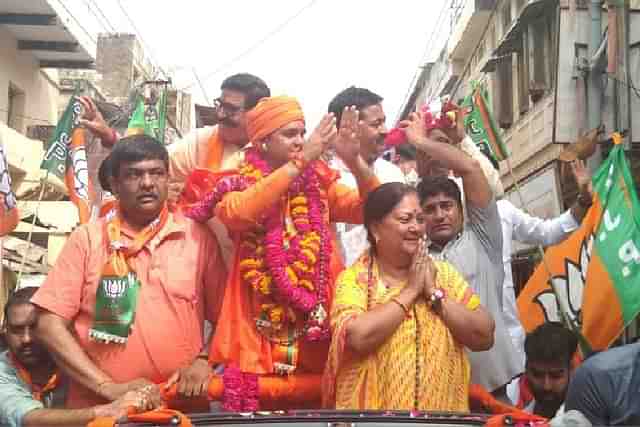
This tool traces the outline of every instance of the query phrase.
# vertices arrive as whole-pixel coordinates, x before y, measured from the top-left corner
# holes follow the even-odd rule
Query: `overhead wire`
[[[208,105],[211,106],[211,103],[209,99],[208,95],[204,86],[196,71],[195,67],[192,67],[192,71],[196,80],[197,81],[201,91]]]
[[[92,6],[92,4],[97,7],[98,6],[94,3],[90,3],[91,0],[83,0],[87,7],[87,10],[93,15],[97,22],[99,22],[106,31],[108,33],[112,32],[116,33],[115,28],[111,27],[111,31],[103,24],[103,20],[107,22],[111,25],[104,14],[100,13],[101,15],[102,16],[98,16],[98,15]]]
[[[251,53],[271,38],[283,30],[317,2],[317,0],[311,0],[294,14],[289,17],[248,48],[212,71],[204,75],[200,80],[204,82],[214,76],[223,71],[227,68]],[[197,80],[181,88],[180,90],[187,90],[198,84]]]
[[[58,0],[58,2],[64,9],[67,13],[76,23],[91,40],[97,47],[97,41],[93,35],[87,30],[69,9],[64,3],[62,0]]]
[[[95,0],[89,0],[103,18],[101,20],[93,10],[91,12],[103,28],[108,33],[117,33],[116,28],[98,5]],[[155,78],[146,69],[145,65],[140,60],[137,54],[130,45],[127,49],[131,54],[133,60],[137,65],[145,80],[152,80]],[[125,115],[131,113],[125,107],[119,114],[110,121],[114,122],[120,119]],[[182,134],[175,124],[167,116],[168,123],[177,133],[180,138]],[[168,78],[170,78],[159,65],[154,65]],[[140,38],[142,44],[142,39],[136,26],[136,35]],[[90,4],[85,0],[88,8],[92,9]],[[131,23],[131,18],[127,15],[127,16]],[[110,29],[106,27],[107,25],[111,28]],[[143,47],[143,53],[145,48]]]
[[[450,94],[453,97],[457,91],[464,79],[464,75],[468,70],[473,60],[475,54],[480,46],[484,41],[486,34],[490,27],[497,12],[500,2],[495,2],[491,14],[479,39],[464,67],[461,73],[460,72],[460,77],[451,91]]]
[[[130,16],[122,4],[121,0],[117,0],[117,3],[120,9],[127,20],[140,40],[143,48],[147,50],[149,54],[149,58],[153,61],[154,64],[166,78],[169,78],[168,74],[164,70],[160,65],[160,64],[155,57],[154,53],[149,44],[146,43],[141,33],[136,25],[134,21]]]
[[[449,6],[448,0],[443,2],[442,7],[436,20],[437,24],[433,29],[426,44],[423,54],[421,55],[419,64],[409,85],[405,94],[396,118],[396,122],[399,120],[405,106],[409,100],[418,80],[426,57],[432,48],[432,44],[435,43],[435,39],[436,35],[441,28],[445,21],[443,18]]]

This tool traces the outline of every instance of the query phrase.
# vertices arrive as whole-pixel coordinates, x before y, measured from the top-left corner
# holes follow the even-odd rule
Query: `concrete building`
[[[451,35],[436,61],[426,64],[409,100],[403,111],[403,116],[432,100],[447,95],[457,102],[470,93],[470,81],[483,82],[488,89],[495,118],[503,132],[503,138],[511,154],[510,161],[514,174],[509,173],[507,162],[501,162],[501,175],[508,197],[517,205],[521,204],[514,190],[514,176],[522,187],[526,203],[533,214],[545,217],[558,215],[575,201],[576,189],[572,181],[563,179],[561,167],[557,159],[565,144],[573,142],[585,132],[602,124],[606,135],[615,130],[627,130],[626,143],[637,183],[640,179],[640,37],[640,0],[600,1],[600,32],[596,35],[597,45],[593,44],[590,2],[582,0],[453,0],[451,5],[456,19]],[[588,90],[592,76],[597,76],[597,97]],[[521,254],[527,249],[517,245],[514,250]],[[595,72],[589,72],[589,65],[595,66]],[[608,144],[600,144],[606,153]]]
[[[66,201],[66,189],[62,183],[51,180],[41,189],[42,172],[40,166],[44,153],[44,143],[58,119],[59,107],[63,94],[59,79],[62,70],[92,69],[94,60],[71,16],[56,3],[43,0],[5,0],[0,3],[0,143],[4,146],[9,165],[13,189],[18,199],[18,206],[23,220],[12,234],[2,239],[0,246],[3,250],[1,266],[15,271],[19,269],[25,254],[22,279],[26,282],[38,283],[55,259],[68,234],[77,223],[77,212],[72,202]],[[29,230],[33,232],[31,246],[25,240]],[[32,227],[30,219],[37,215],[36,225]],[[38,208],[38,198],[43,200]]]

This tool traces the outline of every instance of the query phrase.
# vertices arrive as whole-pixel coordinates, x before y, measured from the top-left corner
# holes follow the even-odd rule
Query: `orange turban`
[[[295,98],[286,96],[279,96],[277,97],[270,97],[261,99],[255,107],[247,113],[247,133],[250,141],[255,142],[259,141],[286,125],[295,121],[304,121],[304,115],[301,107],[299,103]]]

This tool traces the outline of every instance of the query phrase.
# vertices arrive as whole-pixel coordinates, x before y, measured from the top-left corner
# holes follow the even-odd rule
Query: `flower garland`
[[[281,214],[280,205],[273,206],[264,215],[264,232],[246,233],[241,246],[240,272],[244,281],[263,297],[272,297],[285,306],[268,302],[261,304],[261,319],[275,331],[280,331],[286,322],[295,323],[297,318],[295,311],[308,315],[305,324],[305,339],[313,341],[329,338],[329,331],[326,319],[326,295],[329,276],[329,255],[331,250],[329,231],[323,220],[324,206],[321,199],[319,179],[313,167],[307,167],[299,177],[294,180],[290,186],[289,214],[292,224],[286,223]],[[243,176],[251,180],[258,180],[270,173],[271,169],[255,149],[246,153],[247,164],[239,170]]]
[[[323,219],[325,207],[321,199],[319,177],[311,164],[291,184],[289,190],[289,213],[290,223],[283,220],[281,207],[277,204],[266,211],[261,221],[264,228],[244,233],[240,246],[240,272],[243,282],[265,299],[260,305],[260,315],[256,325],[262,331],[269,329],[280,332],[286,323],[295,324],[297,320],[296,311],[305,314],[304,337],[311,342],[330,338],[326,306],[331,246],[329,231]],[[228,192],[243,191],[271,172],[271,168],[256,149],[246,151],[246,162],[240,170],[240,174],[222,178],[205,197],[185,210],[185,215],[200,222],[205,222],[210,219],[215,206]],[[302,333],[297,330],[292,339],[298,338]]]
[[[234,366],[230,366],[224,369],[223,378],[223,384],[224,386],[222,400],[222,409],[229,412],[251,412],[259,410],[259,396],[258,379],[256,374],[244,373]]]

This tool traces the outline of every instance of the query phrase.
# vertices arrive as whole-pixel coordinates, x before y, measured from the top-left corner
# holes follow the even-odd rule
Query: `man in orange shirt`
[[[354,108],[345,109],[339,133],[333,113],[326,115],[311,136],[305,141],[305,119],[299,103],[292,97],[263,98],[247,116],[247,128],[252,145],[239,169],[221,178],[200,205],[187,213],[202,222],[214,215],[229,229],[234,240],[234,256],[217,329],[214,336],[210,358],[213,363],[225,363],[223,408],[234,411],[320,407],[320,380],[326,360],[329,343],[328,320],[335,278],[342,268],[330,222],[363,223],[362,206],[368,193],[380,184],[360,154],[357,133],[358,111]],[[359,190],[353,190],[338,183],[338,174],[318,158],[334,142],[337,153],[355,176]]]
[[[172,378],[179,381],[179,391],[186,396],[203,394],[212,372],[207,360],[203,332],[205,318],[215,324],[221,304],[226,274],[214,236],[204,227],[178,213],[170,212],[167,205],[169,159],[166,148],[150,137],[137,135],[121,139],[111,153],[111,187],[118,200],[116,214],[79,227],[72,233],[52,270],[32,301],[42,309],[36,333],[71,380],[67,406],[74,408],[115,400],[130,390],[145,389],[154,405],[160,404],[157,384]]]

